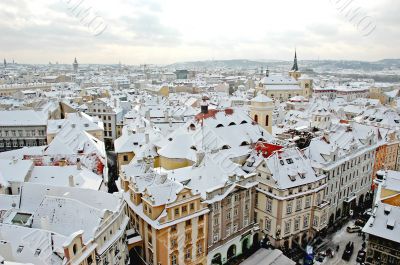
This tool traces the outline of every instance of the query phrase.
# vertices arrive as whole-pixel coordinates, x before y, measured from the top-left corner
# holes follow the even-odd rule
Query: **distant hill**
[[[189,69],[218,68],[241,69],[256,69],[270,67],[272,68],[277,67],[287,67],[291,65],[293,61],[271,60],[258,60],[237,59],[233,60],[218,60],[196,61],[175,63],[167,66],[174,69]],[[299,60],[299,64],[300,68],[342,69],[348,69],[370,71],[377,71],[387,69],[396,68],[400,69],[400,59],[383,59],[375,62],[348,60]]]

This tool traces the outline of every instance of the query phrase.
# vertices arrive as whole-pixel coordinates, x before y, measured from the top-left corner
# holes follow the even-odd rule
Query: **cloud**
[[[291,59],[294,47],[296,46],[303,59],[325,58],[334,59],[355,59],[374,60],[399,56],[400,32],[398,28],[400,17],[396,14],[400,7],[400,0],[375,0],[353,1],[369,16],[374,19],[377,27],[373,34],[366,38],[334,8],[330,0],[295,1],[291,0],[272,1],[250,0],[233,2],[229,0],[205,0],[201,2],[193,0],[122,0],[106,1],[84,0],[84,5],[96,15],[102,18],[107,27],[102,34],[95,36],[92,32],[71,9],[68,0],[49,1],[45,0],[1,0],[0,5],[0,49],[5,57],[15,57],[19,62],[44,63],[50,60],[70,62],[75,56],[88,63],[114,63],[120,60],[126,63],[171,63],[176,61],[189,60],[241,58],[256,59]],[[79,0],[70,0],[73,4]]]

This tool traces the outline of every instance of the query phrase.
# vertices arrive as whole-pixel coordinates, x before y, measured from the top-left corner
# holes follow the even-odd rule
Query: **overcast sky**
[[[47,62],[71,63],[76,55],[80,63],[109,63],[138,64],[147,63],[166,64],[180,61],[222,59],[270,59],[291,60],[296,46],[299,59],[340,59],[375,60],[400,57],[400,0],[213,0],[60,0],[0,0],[0,47],[1,55],[9,60],[15,59],[18,63],[49,63]],[[358,15],[353,15],[353,10],[358,10]]]

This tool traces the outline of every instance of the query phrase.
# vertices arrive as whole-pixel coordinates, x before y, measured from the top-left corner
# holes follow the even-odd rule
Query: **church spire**
[[[298,71],[297,56],[297,52],[295,49],[295,53],[294,62],[291,70],[294,71]]]

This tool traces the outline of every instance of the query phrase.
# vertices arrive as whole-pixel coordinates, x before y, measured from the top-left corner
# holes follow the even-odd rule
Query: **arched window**
[[[73,254],[76,255],[77,251],[77,247],[75,243],[73,246]]]
[[[224,127],[222,124],[219,124],[215,127],[217,128]]]
[[[265,126],[269,126],[269,115],[266,115]]]
[[[258,117],[257,113],[254,117],[254,121],[257,122],[258,122]]]

